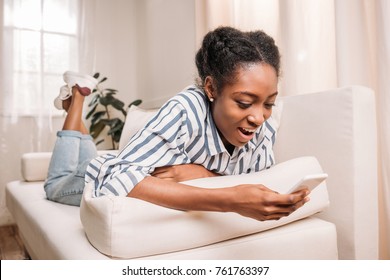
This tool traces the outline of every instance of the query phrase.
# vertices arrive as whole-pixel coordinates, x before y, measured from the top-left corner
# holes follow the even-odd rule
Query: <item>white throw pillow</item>
[[[131,106],[128,111],[119,144],[119,150],[123,149],[130,139],[133,136],[142,128],[146,125],[149,120],[157,113],[158,109],[152,109],[148,110],[142,109],[137,106]]]
[[[84,192],[80,208],[80,218],[87,236],[91,244],[102,253],[115,258],[134,258],[191,249],[271,229],[312,215],[326,208],[329,203],[325,181],[310,194],[311,200],[291,215],[276,221],[261,222],[232,213],[206,212],[186,212],[166,208],[137,199],[119,196],[105,196],[96,198],[92,198],[93,185],[87,185]],[[262,184],[279,192],[285,192],[305,175],[324,172],[315,157],[301,157],[281,163],[271,168],[257,173],[206,178],[185,182],[187,184],[200,187],[218,188],[242,184]]]

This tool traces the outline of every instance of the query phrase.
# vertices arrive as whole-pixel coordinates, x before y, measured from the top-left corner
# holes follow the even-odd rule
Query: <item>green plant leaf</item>
[[[139,106],[142,102],[142,100],[140,99],[138,99],[136,100],[131,103],[130,103],[128,107],[130,107],[134,105],[135,106]]]
[[[96,79],[98,79],[100,75],[100,74],[101,73],[97,72],[92,76]]]
[[[112,123],[110,127],[112,128],[106,133],[111,136],[112,140],[115,142],[119,142],[120,140],[121,135],[123,130],[124,124],[124,122],[116,118],[117,119],[113,122]]]
[[[112,122],[112,120],[105,118],[107,119],[101,119],[100,121],[106,125],[110,126]]]
[[[107,80],[107,77],[102,78],[99,82],[100,83],[102,83]]]
[[[121,101],[115,98],[114,99],[111,104],[115,109],[120,110],[124,107],[124,103]]]
[[[102,143],[103,141],[104,143],[104,139],[102,139],[96,142],[96,146]]]
[[[89,104],[87,105],[90,107],[98,103],[100,98],[100,95],[99,94],[95,94],[92,98]]]
[[[109,135],[111,135],[117,132],[122,130],[123,128],[124,123],[120,119],[116,118],[115,119],[114,118],[110,124],[110,130],[106,133]]]
[[[112,138],[115,142],[119,142],[120,140],[123,128],[123,125],[119,130],[114,133],[113,132]]]
[[[96,124],[106,113],[105,111],[97,111],[99,112],[95,112],[92,117],[91,124],[92,125]]]
[[[104,95],[107,96],[114,97],[112,96],[117,93],[114,92],[105,92]]]
[[[123,122],[118,118],[112,118],[114,119],[110,119],[108,123],[108,124],[111,128],[116,127],[119,123]]]
[[[95,139],[98,137],[105,127],[106,126],[102,121],[98,121],[97,123],[91,125],[90,128],[90,132],[91,136]]]
[[[89,119],[94,113],[95,112],[98,105],[99,104],[95,104],[95,106],[87,113],[86,118],[87,119]]]
[[[119,129],[123,128],[119,126],[117,127],[116,127],[112,129],[110,129],[107,133],[107,134],[112,136],[113,135],[117,132],[121,130]]]
[[[118,92],[118,90],[109,88],[106,88],[105,91],[109,92],[114,94]]]
[[[104,96],[100,98],[100,102],[103,106],[107,106],[112,104],[112,103],[115,98],[111,95],[108,95]]]

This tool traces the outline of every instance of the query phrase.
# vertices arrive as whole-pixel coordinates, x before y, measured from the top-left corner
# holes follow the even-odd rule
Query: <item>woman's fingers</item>
[[[268,195],[267,200],[271,205],[289,206],[298,202],[305,199],[310,193],[311,192],[307,189],[302,189],[302,190],[289,194],[280,194],[276,192],[272,192],[274,193]]]
[[[310,192],[306,189],[292,194],[279,194],[269,195],[267,206],[267,212],[271,215],[279,213],[282,214],[290,214],[296,210],[301,207],[310,200],[308,196]]]
[[[237,187],[238,191],[236,198],[238,199],[237,212],[244,216],[251,217],[261,221],[268,220],[276,220],[289,215],[296,210],[304,205],[309,199],[308,195],[310,192],[306,189],[290,194],[280,194],[269,189],[261,185],[242,185]]]
[[[284,217],[286,217],[304,205],[308,200],[305,199],[289,206],[273,206],[261,209],[258,211],[253,213],[253,215],[248,215],[251,217],[261,221],[272,220],[278,220]]]

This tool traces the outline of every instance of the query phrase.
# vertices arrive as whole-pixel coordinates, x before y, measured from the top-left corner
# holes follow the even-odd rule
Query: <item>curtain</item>
[[[390,234],[390,110],[390,84],[389,80],[390,72],[390,20],[388,16],[390,13],[390,1],[381,0],[376,7],[377,25],[378,30],[377,37],[377,63],[376,67],[377,71],[377,85],[378,99],[377,103],[379,126],[380,156],[380,163],[381,173],[380,178],[381,182],[380,195],[380,209],[382,210],[380,213],[380,220],[386,222],[381,230],[381,234],[387,247],[387,251],[382,254],[387,258],[385,259],[390,259],[390,242],[389,238]]]
[[[385,259],[390,258],[390,100],[390,83],[388,79],[390,72],[390,1],[386,0],[377,0],[373,1],[363,0],[281,0],[277,1],[257,0],[198,0],[196,4],[196,34],[198,46],[205,33],[221,25],[230,25],[245,30],[262,29],[275,38],[276,42],[282,52],[282,75],[279,86],[281,95],[291,95],[325,90],[332,88],[355,84],[371,87],[376,92],[378,122],[379,152],[379,182],[380,258]]]
[[[97,2],[94,0],[82,0],[80,6],[80,13],[79,32],[80,36],[78,52],[79,52],[78,69],[80,73],[85,73],[92,74],[96,67],[96,37],[95,33],[97,21],[96,17],[97,11]]]

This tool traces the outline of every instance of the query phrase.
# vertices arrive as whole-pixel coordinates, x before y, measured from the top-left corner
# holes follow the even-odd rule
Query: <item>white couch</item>
[[[168,209],[130,198],[115,198],[89,199],[89,186],[85,191],[81,207],[66,206],[46,200],[43,185],[51,153],[36,153],[24,155],[22,159],[22,180],[8,183],[6,189],[6,204],[15,220],[28,252],[33,259],[102,259],[117,258],[174,259],[378,259],[377,155],[375,101],[373,91],[357,85],[318,93],[306,94],[283,98],[283,110],[275,150],[278,165],[259,174],[220,178],[218,182],[207,179],[196,180],[187,183],[206,187],[226,185],[257,180],[280,191],[288,189],[304,174],[325,171],[330,177],[311,194],[311,201],[288,217],[277,221],[259,222],[231,213],[218,213],[184,212]]]

